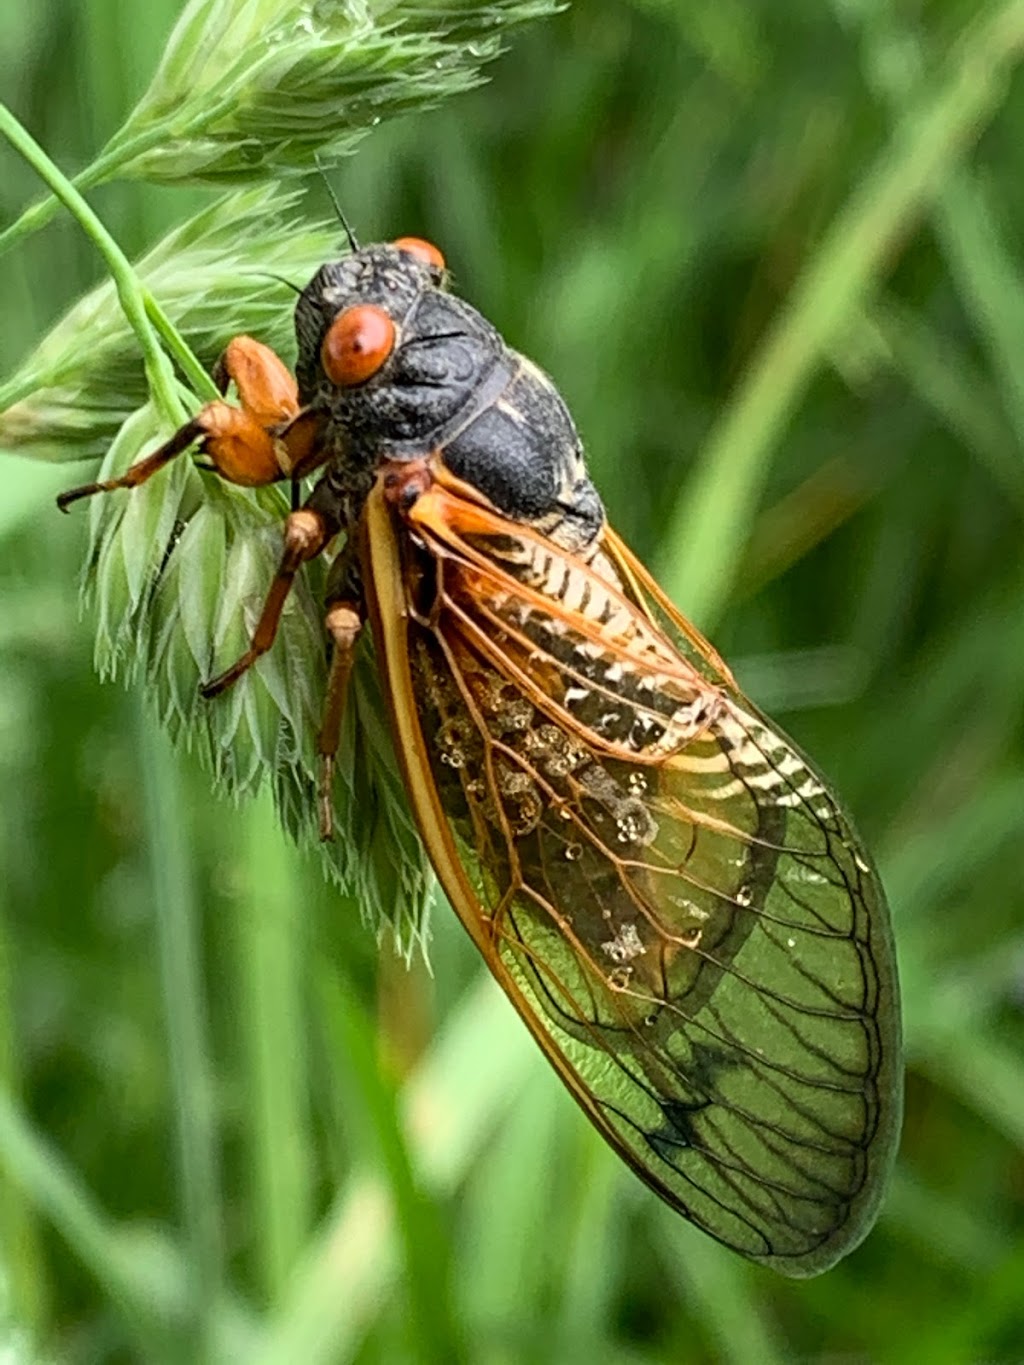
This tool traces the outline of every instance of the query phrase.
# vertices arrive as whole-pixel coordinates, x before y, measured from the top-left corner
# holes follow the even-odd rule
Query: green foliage
[[[554,12],[554,0],[505,0],[487,5],[467,3],[424,7],[384,0],[353,4],[340,0],[260,0],[242,5],[237,0],[191,0],[178,20],[153,81],[103,155],[124,175],[161,180],[249,180],[257,173],[279,174],[309,168],[318,150],[330,157],[350,150],[360,136],[389,116],[426,106],[479,84],[479,66],[500,52],[500,31],[511,24]]]
[[[298,195],[272,183],[238,191],[218,199],[172,230],[136,264],[137,275],[208,369],[238,332],[254,333],[285,356],[294,350],[289,287],[282,280],[304,281],[337,249],[338,225],[309,224],[297,213]],[[39,344],[0,391],[0,448],[62,461],[103,457],[123,422],[146,401],[147,389],[138,343],[120,307],[113,283],[107,280],[79,300]]]
[[[554,13],[559,0],[499,0],[431,5],[382,0],[189,0],[177,21],[150,86],[101,153],[78,178],[81,186],[94,186],[119,177],[177,184],[188,180],[249,183],[257,176],[290,175],[310,170],[320,153],[328,163],[352,149],[365,133],[386,118],[426,108],[481,83],[480,67],[500,54],[502,31],[520,22]],[[9,232],[0,235],[0,249],[16,240],[23,229],[40,225],[53,212],[53,200],[30,209]]]
[[[1019,359],[1024,283],[1013,247],[1024,229],[1018,158],[1024,4],[804,0],[754,7],[737,0],[593,0],[518,36],[488,86],[427,115],[377,127],[338,173],[344,206],[364,239],[417,232],[441,243],[465,294],[558,379],[576,414],[613,521],[689,607],[698,605],[748,688],[830,772],[880,858],[899,939],[910,1071],[902,1162],[877,1230],[822,1280],[790,1284],[736,1261],[661,1208],[599,1144],[442,912],[431,951],[437,982],[383,954],[358,924],[370,884],[326,887],[318,863],[281,836],[266,797],[234,807],[212,793],[207,769],[165,745],[155,714],[195,734],[200,758],[226,764],[241,789],[307,734],[318,678],[285,662],[314,650],[316,579],[245,706],[202,720],[194,682],[233,651],[272,552],[273,499],[226,496],[184,460],[134,506],[126,496],[62,521],[49,500],[69,472],[5,459],[0,514],[0,1226],[7,1276],[2,1327],[23,1357],[72,1361],[650,1361],[1012,1358],[1019,1353],[1024,1115],[1024,921],[1019,871],[1024,784],[1020,697],[1024,694],[1024,446]],[[40,345],[53,318],[98,277],[79,234],[62,221],[0,262],[6,308],[0,355],[36,450],[56,459],[98,454],[121,429],[109,459],[127,459],[163,427],[141,406],[144,369],[107,284]],[[245,328],[273,343],[290,325],[288,298],[260,270],[303,282],[318,254],[322,199],[291,203],[257,152],[260,184],[225,206],[132,185],[94,198],[117,239],[148,259],[143,282],[206,362],[225,333]],[[83,164],[153,78],[132,14],[110,1],[18,0],[2,20],[18,113],[61,164]],[[489,29],[457,29],[456,5],[345,6],[346,22],[405,20],[403,43],[454,33],[465,56]],[[91,517],[101,665],[136,674],[129,693],[96,685],[73,593]],[[387,743],[368,670],[342,784],[360,796]],[[206,165],[231,170],[244,114],[265,135],[269,88],[255,81],[253,98],[202,131]],[[404,831],[371,821],[351,836],[351,866],[382,888]],[[145,599],[151,559],[181,509],[196,549]],[[2,150],[2,219],[12,221],[39,186]],[[275,172],[295,170],[312,146],[269,138]],[[277,794],[293,825],[312,838],[297,780]],[[324,119],[325,146],[373,124],[369,104],[357,120]],[[205,68],[216,82],[264,49],[239,38],[231,60]],[[379,899],[409,905],[400,876]],[[149,8],[170,30],[177,4]],[[74,18],[80,44],[54,43]],[[152,246],[189,213],[183,236]],[[291,736],[270,723],[292,710]]]

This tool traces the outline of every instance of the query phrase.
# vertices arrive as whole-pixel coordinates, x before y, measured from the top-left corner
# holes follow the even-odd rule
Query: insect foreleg
[[[320,426],[319,417],[300,409],[296,381],[272,350],[251,338],[242,336],[232,339],[214,370],[214,379],[222,393],[234,381],[241,406],[236,407],[221,399],[209,403],[160,447],[133,465],[121,476],[76,487],[58,496],[57,503],[65,511],[74,501],[97,493],[137,487],[190,447],[198,444],[218,474],[234,484],[252,487],[266,485],[287,477],[301,477],[321,461],[317,440]]]
[[[234,382],[241,408],[262,426],[269,427],[288,419],[299,411],[296,381],[280,358],[267,346],[246,335],[239,335],[230,341],[213,369],[213,379],[221,394],[226,394],[230,383]]]
[[[113,479],[95,482],[75,487],[60,494],[56,499],[59,509],[66,512],[72,503],[97,493],[113,491],[122,488],[132,488],[141,485],[173,459],[198,441],[203,439],[204,431],[200,421],[202,414],[186,424],[163,445],[131,466],[125,474]]]
[[[210,404],[204,413],[220,406],[233,416],[228,420],[228,430],[207,449],[217,470],[232,481],[245,484],[268,483],[287,476],[296,483],[321,465],[328,454],[319,445],[321,414],[300,409],[296,380],[272,349],[245,335],[231,339],[212,374],[222,394],[233,380],[242,412],[225,405]],[[230,471],[226,466],[232,458],[231,442],[238,444],[242,458],[234,462]],[[267,477],[253,477],[263,472]]]

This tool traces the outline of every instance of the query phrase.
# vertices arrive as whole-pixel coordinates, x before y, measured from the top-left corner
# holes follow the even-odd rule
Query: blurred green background
[[[613,523],[712,632],[745,687],[833,777],[879,858],[892,903],[903,975],[909,1073],[902,1157],[878,1227],[858,1251],[822,1279],[796,1284],[744,1264],[683,1225],[605,1151],[493,988],[445,906],[435,912],[430,971],[379,952],[357,913],[275,829],[268,803],[219,802],[190,756],[170,751],[138,692],[98,685],[77,593],[85,519],[59,519],[50,496],[78,476],[8,457],[0,468],[0,919],[0,1349],[10,1361],[480,1362],[962,1361],[1024,1359],[1024,264],[1024,81],[1008,77],[1024,42],[1024,6],[963,0],[584,0],[558,18],[516,33],[484,89],[375,132],[333,178],[361,238],[422,234],[442,245],[461,291],[557,379],[576,416]],[[85,164],[143,91],[178,8],[176,0],[5,0],[0,17],[0,90],[63,168]],[[60,220],[0,262],[0,372],[5,373],[102,269],[77,226]],[[201,191],[102,188],[91,199],[131,255],[205,200]],[[39,193],[29,169],[0,149],[0,222]],[[314,183],[308,213],[327,207]]]

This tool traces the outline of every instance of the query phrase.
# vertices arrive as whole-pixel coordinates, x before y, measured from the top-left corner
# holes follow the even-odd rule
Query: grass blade
[[[1007,79],[1024,52],[1024,3],[1020,0],[988,5],[953,51],[945,79],[936,92],[903,114],[888,146],[830,227],[702,452],[686,489],[674,510],[666,540],[662,579],[668,591],[703,628],[714,622],[727,600],[740,551],[751,525],[773,453],[793,411],[833,343],[862,306],[910,223],[920,214],[941,181],[1001,103]]]

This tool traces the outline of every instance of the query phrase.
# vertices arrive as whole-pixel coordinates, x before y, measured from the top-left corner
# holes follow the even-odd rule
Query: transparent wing
[[[584,563],[530,532],[435,485],[407,514],[410,536],[372,499],[366,554],[399,742],[420,827],[449,896],[505,989],[592,1120],[646,1182],[694,1223],[735,1250],[794,1276],[823,1271],[859,1241],[872,1222],[899,1133],[901,1072],[897,985],[885,903],[876,874],[841,808],[806,758],[737,692],[726,669],[691,628],[660,620],[632,563],[614,540]]]

